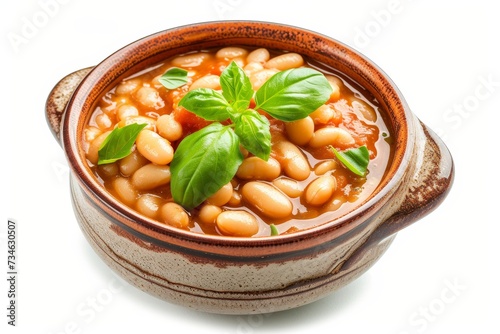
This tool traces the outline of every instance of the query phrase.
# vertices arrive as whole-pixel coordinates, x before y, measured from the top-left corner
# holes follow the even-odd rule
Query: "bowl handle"
[[[337,268],[343,271],[355,266],[356,262],[372,249],[372,247],[385,241],[396,233],[427,215],[440,205],[449,192],[454,178],[454,166],[452,157],[448,149],[442,140],[422,122],[418,121],[422,131],[418,131],[415,154],[417,155],[415,169],[408,175],[409,181],[400,187],[393,196],[398,198],[395,208],[391,208],[387,217],[382,219],[383,220],[360,246],[356,248],[344,263]]]
[[[50,129],[56,140],[60,143],[60,139],[61,123],[68,103],[75,90],[83,79],[94,67],[89,67],[74,72],[61,79],[54,87],[49,94],[45,105],[46,119]]]

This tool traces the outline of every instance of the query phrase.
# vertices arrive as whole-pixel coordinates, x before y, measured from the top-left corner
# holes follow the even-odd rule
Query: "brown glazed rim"
[[[401,94],[389,77],[367,58],[345,45],[329,37],[297,27],[268,22],[250,21],[215,21],[182,26],[159,32],[143,38],[122,48],[97,65],[80,83],[68,104],[61,129],[63,145],[71,168],[93,205],[98,207],[119,225],[140,239],[155,242],[159,245],[173,245],[188,249],[194,248],[212,253],[231,255],[240,250],[246,255],[250,247],[253,256],[273,254],[288,250],[306,249],[327,243],[346,234],[357,227],[368,223],[371,216],[388,201],[388,194],[393,187],[398,187],[405,171],[414,145],[413,118],[409,109]],[[88,167],[81,144],[83,128],[99,97],[122,79],[176,54],[211,47],[232,45],[236,44],[271,48],[297,52],[323,63],[330,65],[347,74],[376,97],[388,114],[396,144],[394,157],[390,169],[374,194],[354,210],[341,217],[313,228],[277,237],[239,238],[199,234],[170,227],[143,216],[117,201],[99,184]]]

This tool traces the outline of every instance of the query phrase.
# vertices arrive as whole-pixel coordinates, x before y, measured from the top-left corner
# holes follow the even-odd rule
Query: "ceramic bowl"
[[[351,48],[329,37],[300,28],[265,22],[228,21],[202,23],[178,27],[148,36],[122,48],[94,67],[77,71],[63,78],[52,90],[45,105],[49,127],[65,152],[70,169],[70,188],[76,218],[87,240],[106,264],[134,286],[164,300],[199,310],[224,314],[246,314],[272,312],[297,307],[319,299],[351,282],[367,270],[382,256],[398,232],[430,212],[442,202],[451,187],[454,172],[452,157],[442,141],[413,114],[396,86],[373,62]],[[139,214],[117,201],[97,181],[87,165],[81,142],[84,125],[100,96],[123,78],[176,54],[207,48],[234,45],[256,46],[297,52],[339,70],[373,94],[385,110],[395,139],[394,159],[376,191],[353,211],[314,228],[276,237],[244,238],[204,235],[169,227]]]

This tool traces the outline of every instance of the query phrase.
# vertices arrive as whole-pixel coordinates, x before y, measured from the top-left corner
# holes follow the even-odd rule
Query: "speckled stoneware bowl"
[[[52,132],[62,145],[71,169],[71,194],[77,219],[86,238],[105,263],[134,286],[167,301],[210,312],[233,314],[265,313],[293,308],[312,302],[348,284],[372,266],[383,254],[399,231],[435,209],[448,194],[453,178],[453,159],[440,139],[412,113],[395,85],[376,65],[349,47],[330,38],[304,29],[272,23],[232,21],[202,23],[170,29],[144,38],[121,49],[93,68],[83,69],[67,76],[58,83],[49,95],[46,107],[47,119]],[[86,163],[81,141],[83,128],[99,97],[123,78],[176,54],[211,47],[245,45],[287,50],[300,53],[339,70],[357,82],[375,96],[388,114],[387,121],[392,129],[395,142],[394,158],[385,177],[373,195],[348,214],[315,228],[277,237],[242,238],[202,235],[170,227],[142,216],[117,201],[96,180]]]

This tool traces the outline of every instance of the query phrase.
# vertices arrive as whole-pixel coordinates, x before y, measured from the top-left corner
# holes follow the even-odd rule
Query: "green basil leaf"
[[[168,89],[175,89],[184,85],[188,82],[188,76],[187,78],[188,71],[178,68],[171,68],[162,75],[159,79],[160,83],[165,87]]]
[[[141,124],[133,123],[121,128],[115,128],[106,138],[101,145],[98,151],[98,165],[107,164],[114,162],[129,155],[137,137],[141,131],[147,124]]]
[[[275,236],[279,235],[279,232],[277,228],[274,224],[270,224],[271,234],[271,236]]]
[[[225,98],[231,105],[236,112],[242,112],[247,109],[254,94],[253,88],[249,78],[241,68],[233,61],[221,74],[220,78],[220,82],[222,90],[222,93]]]
[[[189,210],[199,205],[232,179],[243,160],[239,147],[239,138],[230,127],[224,126],[219,123],[214,123],[184,138],[177,148],[170,166],[171,176],[171,191],[174,201]]]
[[[212,89],[204,88],[200,88],[188,92],[179,102],[178,105],[183,107],[189,111],[209,121],[224,121],[231,117],[231,107],[222,94]]]
[[[335,155],[348,169],[354,173],[359,176],[365,176],[367,169],[369,161],[369,152],[366,146],[362,146],[360,147],[340,152],[332,147],[332,149]]]
[[[274,75],[263,84],[256,93],[255,97],[256,109],[261,109],[267,112],[275,118],[285,121],[292,121],[304,118],[323,104],[329,99],[332,89],[329,83],[323,74],[315,70],[307,68],[297,68],[279,72]]]
[[[250,152],[256,156],[266,161],[268,161],[271,150],[271,143],[270,124],[267,118],[253,110],[247,110],[236,119],[235,126],[235,132],[240,139],[242,145]]]

